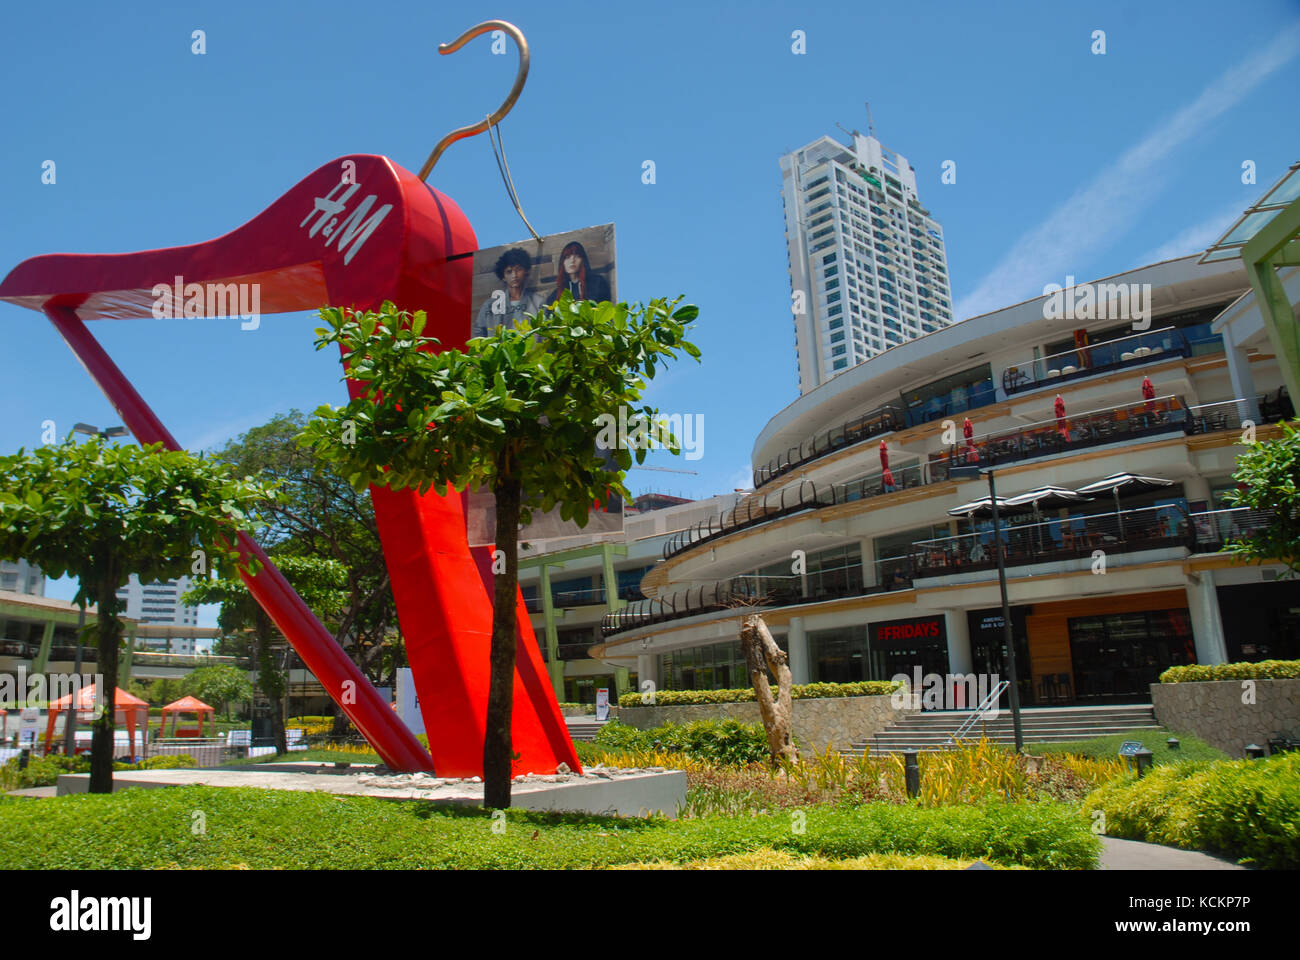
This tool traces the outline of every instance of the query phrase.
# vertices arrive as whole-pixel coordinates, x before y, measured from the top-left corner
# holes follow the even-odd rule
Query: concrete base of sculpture
[[[370,765],[353,764],[343,769],[329,763],[265,763],[246,768],[201,768],[114,772],[114,790],[192,785],[310,791],[406,800],[420,800],[443,805],[482,806],[483,785],[475,779],[445,779],[426,774],[394,774]],[[660,813],[673,818],[685,801],[687,785],[686,773],[661,768],[631,769],[588,767],[584,775],[564,774],[517,776],[512,788],[513,808],[622,816],[643,816]],[[63,774],[58,779],[58,796],[88,792],[89,774]]]

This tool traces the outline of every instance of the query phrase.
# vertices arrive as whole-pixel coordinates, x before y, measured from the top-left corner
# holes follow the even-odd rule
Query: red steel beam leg
[[[237,540],[242,555],[256,557],[263,565],[255,577],[240,573],[255,599],[290,642],[296,652],[390,769],[408,771],[433,771],[432,758],[327,631],[260,548],[242,532]],[[71,307],[47,306],[43,310],[141,444],[163,443],[169,450],[180,450],[174,438],[92,335]]]

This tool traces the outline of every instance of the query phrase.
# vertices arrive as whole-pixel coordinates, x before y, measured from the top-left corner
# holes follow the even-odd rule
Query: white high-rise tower
[[[942,228],[919,203],[915,172],[905,158],[884,148],[876,138],[853,131],[851,147],[825,136],[781,158],[784,209],[801,393],[806,393],[840,372],[896,345],[952,324],[951,297]]]

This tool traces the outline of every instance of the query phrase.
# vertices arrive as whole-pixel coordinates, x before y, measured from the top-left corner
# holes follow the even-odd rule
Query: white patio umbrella
[[[1034,512],[1036,522],[1039,526],[1039,549],[1042,550],[1041,508],[1045,506],[1049,508],[1068,506],[1078,503],[1091,501],[1093,498],[1076,491],[1054,485],[1046,485],[1006,499],[1008,505],[1014,508],[1029,505]]]
[[[1110,493],[1114,496],[1119,535],[1122,540],[1124,536],[1123,520],[1119,505],[1120,494],[1128,495],[1174,485],[1172,480],[1132,474],[1125,471],[1077,488],[1076,493],[1088,495]]]

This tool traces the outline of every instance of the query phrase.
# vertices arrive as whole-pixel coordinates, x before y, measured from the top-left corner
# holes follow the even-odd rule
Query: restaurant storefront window
[[[1132,612],[1068,619],[1068,629],[1076,693],[1078,700],[1146,700],[1149,696],[1149,687],[1167,667],[1197,662],[1188,610],[1184,608],[1149,612]]]
[[[814,682],[833,682],[837,683],[856,682],[870,679],[867,652],[867,627],[863,625],[852,625],[846,627],[808,632],[809,654]]]
[[[1257,662],[1265,660],[1300,660],[1300,603],[1294,583],[1272,582],[1218,587],[1217,592],[1229,662]]]

